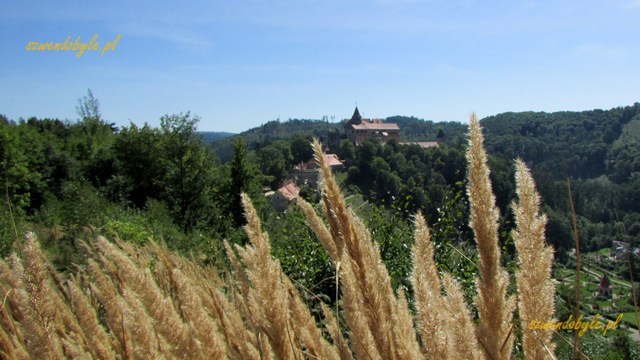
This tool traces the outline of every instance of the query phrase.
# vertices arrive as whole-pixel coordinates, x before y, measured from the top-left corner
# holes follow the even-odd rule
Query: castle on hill
[[[387,123],[382,119],[378,118],[372,119],[362,117],[356,105],[353,115],[350,120],[345,123],[342,129],[331,130],[328,135],[327,146],[330,152],[334,153],[338,152],[339,147],[342,140],[348,140],[357,147],[368,139],[374,138],[379,139],[384,143],[388,142],[390,139],[394,139],[402,144],[414,144],[425,148],[430,147],[438,146],[443,139],[439,137],[436,141],[420,142],[401,142],[400,129],[397,123]]]
[[[328,146],[333,153],[338,149],[342,140],[348,140],[357,146],[366,140],[372,138],[377,138],[386,143],[390,139],[400,140],[400,127],[395,123],[385,123],[383,119],[373,119],[363,118],[356,105],[354,113],[350,120],[346,122],[342,130],[334,130],[329,132],[328,137]]]

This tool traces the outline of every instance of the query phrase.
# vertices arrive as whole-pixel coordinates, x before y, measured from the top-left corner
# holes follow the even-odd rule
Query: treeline
[[[237,135],[243,139],[249,149],[254,150],[280,140],[288,141],[293,137],[304,137],[309,138],[316,137],[325,141],[330,130],[342,130],[346,119],[339,122],[329,122],[326,117],[322,119],[289,119],[285,121],[273,120],[265,123],[260,126],[244,131]],[[385,121],[389,123],[395,123],[399,125],[402,139],[406,141],[434,141],[440,131],[444,134],[444,143],[459,145],[465,143],[467,126],[459,122],[435,122],[414,117],[398,116],[390,116]],[[233,139],[229,137],[215,138],[221,135],[211,136],[204,132],[207,142],[211,142],[211,146],[222,162],[228,161],[232,155],[232,148]]]
[[[414,117],[401,116],[397,115],[386,118],[384,122],[398,124],[403,141],[431,141],[436,140],[440,131],[444,136],[444,142],[450,145],[459,145],[466,143],[467,129],[467,125],[457,121],[439,122],[434,122],[429,120],[425,120]]]
[[[321,138],[326,137],[329,130],[336,127],[336,123],[329,123],[326,118],[322,120],[302,119],[290,119],[285,121],[273,120],[265,123],[258,127],[250,129],[238,134],[238,137],[242,138],[249,149],[254,150],[279,140],[288,140],[292,137],[314,137]],[[222,162],[228,161],[231,157],[233,153],[233,138],[226,138],[216,140],[211,143],[211,147],[218,156]]]
[[[264,222],[264,228],[274,236],[272,247],[273,254],[280,259],[284,270],[302,289],[306,289],[310,302],[335,293],[334,282],[326,280],[333,272],[328,257],[305,222],[303,213],[295,207],[283,214],[276,212],[263,194],[264,187],[277,186],[286,176],[286,170],[296,163],[309,160],[311,156],[310,136],[298,136],[265,144],[255,151],[250,151],[240,136],[232,139],[231,159],[223,164],[218,160],[213,150],[204,143],[202,135],[197,130],[199,118],[188,113],[162,116],[159,127],[131,125],[119,128],[102,118],[97,100],[90,93],[79,101],[77,121],[32,118],[12,120],[0,115],[0,187],[2,191],[0,210],[0,257],[6,257],[21,241],[26,231],[34,231],[51,260],[60,271],[72,271],[77,263],[82,263],[82,241],[90,241],[98,235],[140,244],[152,241],[161,243],[190,256],[200,263],[213,264],[224,270],[228,266],[223,243],[244,244],[247,238],[243,228],[245,219],[240,197],[241,192],[248,193]],[[400,224],[381,210],[377,228],[389,229]],[[403,263],[409,263],[408,253],[394,259]],[[405,223],[400,227],[409,235],[409,226]]]
[[[102,119],[96,98],[90,93],[79,103],[80,120],[76,122],[32,118],[15,121],[0,116],[0,183],[3,197],[0,220],[0,255],[6,255],[15,240],[21,238],[24,230],[36,228],[44,241],[50,243],[50,249],[58,259],[57,265],[70,266],[77,239],[88,233],[98,233],[144,243],[150,239],[166,241],[173,248],[196,251],[213,261],[220,261],[221,238],[243,237],[238,227],[244,223],[239,192],[249,192],[258,205],[266,203],[260,193],[262,177],[241,141],[235,142],[233,159],[227,164],[220,164],[211,150],[205,146],[197,131],[198,118],[188,114],[167,115],[160,118],[160,128],[131,125],[119,129]]]
[[[429,148],[425,149],[417,145],[401,145],[393,139],[385,145],[373,139],[364,142],[361,146],[357,147],[345,139],[341,144],[338,156],[345,161],[347,175],[346,184],[351,187],[352,191],[363,194],[368,199],[375,202],[401,205],[407,213],[412,214],[419,210],[423,211],[428,218],[437,218],[437,209],[455,186],[465,180],[466,169],[464,148],[460,147],[450,147],[446,146]]]
[[[311,159],[311,141],[315,132],[301,132],[284,138],[263,137],[253,143],[253,150],[246,146],[242,137],[232,138],[231,158],[223,164],[197,131],[198,118],[188,113],[162,116],[159,127],[130,125],[118,128],[101,117],[98,100],[90,93],[78,103],[78,121],[33,118],[12,120],[2,116],[0,120],[0,179],[3,192],[0,221],[0,256],[6,256],[25,231],[35,231],[58,269],[70,269],[77,261],[79,240],[90,239],[99,234],[142,244],[151,240],[167,244],[170,248],[194,255],[202,262],[227,266],[222,242],[242,243],[247,239],[241,227],[245,223],[239,193],[248,192],[273,238],[273,253],[281,260],[284,270],[302,286],[315,294],[334,295],[333,282],[325,280],[332,274],[330,262],[309,228],[304,225],[304,217],[295,206],[284,214],[276,213],[262,192],[266,187],[277,188],[287,177],[287,171],[294,165]],[[370,143],[361,148],[343,147],[350,170],[340,176],[355,194],[363,191],[369,201],[358,209],[367,213],[366,219],[383,250],[383,258],[389,267],[394,286],[405,285],[411,261],[407,249],[413,242],[409,215],[421,208],[433,223],[439,221],[444,225],[434,227],[434,239],[443,244],[463,226],[463,215],[445,216],[445,208],[464,209],[464,199],[461,192],[464,170],[462,149],[442,148],[431,154],[420,148]],[[438,259],[464,280],[472,281],[474,273],[467,259],[443,250]],[[317,203],[317,192],[305,187],[302,195]],[[303,130],[311,123],[291,121]],[[376,165],[391,164],[378,172]],[[373,180],[369,186],[365,180],[368,176]],[[472,257],[470,250],[461,252]],[[410,180],[407,186],[402,178]]]
[[[526,161],[541,170],[553,173],[558,177],[595,178],[605,174],[618,183],[626,181],[631,174],[628,170],[639,171],[640,168],[627,169],[618,165],[620,148],[637,147],[637,141],[633,147],[631,143],[618,141],[624,129],[640,112],[640,105],[636,103],[632,106],[615,108],[610,110],[597,110],[578,112],[562,112],[548,113],[538,112],[506,113],[482,119],[487,139],[487,146],[494,152],[507,157],[521,157]]]

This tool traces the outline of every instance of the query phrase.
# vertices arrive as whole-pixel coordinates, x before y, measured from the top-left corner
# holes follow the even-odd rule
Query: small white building
[[[277,211],[282,212],[286,211],[291,202],[295,201],[295,200],[299,195],[300,190],[293,181],[287,181],[284,186],[275,191],[275,192],[271,197],[271,202],[274,207]]]

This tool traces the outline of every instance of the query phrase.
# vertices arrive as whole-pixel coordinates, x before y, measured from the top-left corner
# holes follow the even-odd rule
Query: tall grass
[[[421,213],[415,216],[415,243],[412,253],[414,267],[410,278],[414,295],[415,313],[411,311],[403,291],[394,292],[389,274],[382,261],[379,247],[364,224],[346,204],[339,188],[324,159],[319,141],[313,144],[315,155],[322,167],[322,214],[317,213],[311,204],[299,201],[309,223],[334,263],[339,292],[336,309],[322,304],[324,318],[318,322],[271,252],[269,237],[261,228],[260,220],[248,196],[242,196],[247,222],[245,227],[250,243],[245,246],[226,247],[231,270],[220,277],[219,269],[203,267],[154,243],[142,247],[123,242],[111,242],[101,236],[84,245],[86,260],[73,275],[58,274],[46,258],[33,234],[28,234],[18,253],[0,262],[0,357],[16,359],[96,358],[101,359],[176,358],[203,359],[346,359],[356,357],[360,359],[509,359],[512,355],[515,297],[507,293],[508,275],[501,266],[497,237],[497,209],[488,178],[489,173],[480,126],[474,114],[471,119],[470,144],[468,151],[471,219],[479,253],[478,297],[474,300],[480,318],[473,319],[471,305],[465,301],[461,286],[450,274],[437,272],[429,228]],[[530,330],[525,325],[528,320],[547,321],[553,318],[553,284],[550,279],[551,250],[544,240],[545,217],[539,214],[539,199],[528,171],[522,162],[517,162],[517,181],[519,201],[514,204],[517,227],[514,233],[520,267],[516,275],[524,353],[527,358],[536,359],[551,356],[553,348],[549,333]]]

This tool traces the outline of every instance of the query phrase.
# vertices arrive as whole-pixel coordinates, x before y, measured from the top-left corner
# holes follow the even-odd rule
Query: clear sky
[[[508,111],[544,111],[606,109],[640,102],[640,0],[582,1],[537,1],[303,0],[241,0],[186,2],[136,1],[102,1],[64,2],[4,0],[0,4],[0,113],[15,120],[32,116],[76,120],[75,105],[89,87],[100,102],[104,119],[121,125],[149,123],[157,127],[161,115],[190,111],[201,117],[199,130],[239,132],[274,119],[303,118],[318,119],[325,116],[336,121],[350,117],[356,102],[364,117],[413,116],[436,121],[465,121],[472,110],[482,117]],[[88,51],[78,58],[73,51],[26,51],[29,42],[63,42],[69,37],[88,42],[95,33],[101,47],[121,34],[115,50],[106,52]]]

